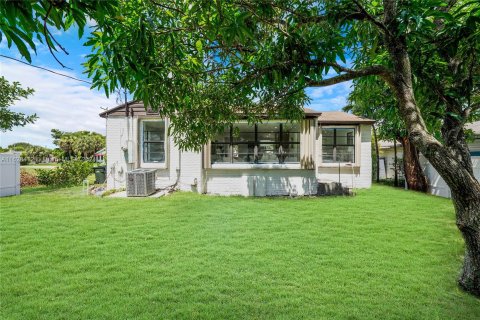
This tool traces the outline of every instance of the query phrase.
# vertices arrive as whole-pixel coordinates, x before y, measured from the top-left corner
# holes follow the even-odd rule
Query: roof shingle
[[[376,122],[374,120],[358,116],[349,113],[338,111],[325,111],[327,112],[322,112],[317,121],[322,124],[372,124]]]

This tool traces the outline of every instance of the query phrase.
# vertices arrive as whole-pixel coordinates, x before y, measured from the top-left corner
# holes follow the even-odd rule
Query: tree
[[[103,135],[93,132],[86,131],[70,132],[63,132],[57,129],[51,129],[53,139],[54,139],[53,143],[61,149],[69,160],[73,157],[78,156],[85,158],[88,158],[93,156],[95,152],[105,147],[105,138]]]
[[[21,86],[19,82],[9,83],[2,75],[0,78],[0,130],[4,132],[8,130],[12,130],[13,127],[20,126],[24,126],[29,123],[32,123],[38,118],[36,114],[30,115],[26,115],[23,113],[14,112],[8,108],[16,101],[20,100],[20,98],[27,98],[34,93],[34,90],[30,88],[24,89]]]
[[[73,149],[75,153],[80,155],[84,157],[84,158],[88,158],[93,156],[95,152],[105,147],[105,137],[97,133],[91,132],[83,132],[77,136],[73,143]]]
[[[45,159],[46,158],[50,156],[50,152],[52,151],[47,148],[39,146],[31,146],[24,151],[25,153],[25,157],[30,161],[36,163],[42,163]]]
[[[29,148],[34,146],[29,143],[25,142],[18,142],[16,143],[10,144],[8,147],[9,150],[18,151],[24,151]]]
[[[345,111],[351,111],[355,114],[371,118],[377,120],[378,134],[380,139],[393,141],[395,152],[395,163],[397,163],[396,146],[397,141],[402,144],[404,155],[403,168],[407,185],[410,190],[426,192],[428,188],[428,183],[420,163],[418,150],[410,141],[405,125],[399,114],[396,101],[389,87],[377,79],[372,77],[354,79],[354,88],[349,97],[350,105],[344,108]],[[433,132],[439,132],[438,124],[439,122],[437,118],[431,116],[431,112],[425,106],[422,110],[429,129]],[[395,186],[398,186],[398,182],[397,165],[395,165]]]
[[[377,76],[388,85],[396,98],[398,111],[405,124],[410,140],[438,171],[450,187],[457,217],[457,225],[463,235],[466,246],[464,261],[459,283],[463,289],[480,296],[480,185],[474,176],[463,129],[464,124],[476,117],[480,108],[478,67],[480,4],[475,1],[450,1],[446,3],[436,0],[365,2],[358,1],[240,0],[234,2],[202,0],[168,1],[164,0],[146,1],[117,1],[110,9],[115,11],[105,19],[99,19],[86,45],[93,47],[86,68],[95,88],[103,88],[107,93],[125,87],[149,107],[160,108],[160,114],[170,116],[174,140],[183,148],[197,149],[242,114],[246,114],[250,122],[261,120],[262,115],[299,118],[307,98],[304,88],[326,86],[367,76]],[[441,105],[442,140],[437,139],[426,127],[413,85],[424,80],[434,89],[427,102]],[[32,11],[20,12],[22,21],[34,21],[35,7]],[[33,27],[28,36],[40,32]],[[412,66],[413,59],[422,62]],[[45,20],[50,21],[51,16],[45,15]]]
[[[21,54],[28,62],[32,62],[29,47],[35,54],[37,50],[34,39],[47,46],[50,52],[60,65],[65,67],[56,56],[54,53],[60,50],[68,55],[67,50],[57,41],[50,30],[52,28],[65,31],[69,29],[74,25],[78,26],[78,37],[82,37],[88,18],[102,25],[108,22],[111,18],[110,14],[115,14],[114,9],[118,1],[114,0],[104,1],[100,0],[41,0],[37,1],[0,1],[0,31],[7,41],[9,49],[14,43]]]

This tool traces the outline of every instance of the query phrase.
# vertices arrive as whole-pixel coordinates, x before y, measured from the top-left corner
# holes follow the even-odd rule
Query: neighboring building
[[[429,184],[429,193],[439,196],[450,198],[451,196],[450,190],[447,184],[434,168],[423,155],[420,154],[420,161],[423,168]],[[479,121],[466,125],[466,129],[471,129],[475,135],[474,141],[470,142],[469,145],[470,152],[472,159],[472,163],[475,176],[479,181],[480,177],[480,121]],[[394,153],[393,142],[380,141],[380,159],[385,158],[385,170],[387,174],[386,178],[393,178],[392,172],[394,167],[392,158]],[[399,159],[403,159],[403,149],[401,144],[397,144],[397,155]],[[382,179],[382,171],[380,176]]]
[[[169,120],[160,118],[158,113],[147,112],[141,102],[128,103],[128,112],[124,104],[100,114],[107,121],[107,189],[125,187],[126,172],[138,168],[157,168],[156,188],[162,188],[175,184],[181,189],[202,193],[228,195],[260,196],[275,195],[305,195],[316,194],[318,182],[341,182],[344,186],[356,188],[367,188],[371,186],[371,126],[375,121],[341,112],[318,112],[305,108],[305,118],[299,123],[277,120],[267,121],[254,125],[241,121],[231,127],[227,127],[218,137],[202,148],[201,152],[179,151],[172,138],[167,135]],[[239,129],[239,137],[233,135],[234,127]]]
[[[379,179],[393,179],[395,175],[395,152],[394,143],[395,142],[391,141],[382,140],[378,142],[379,144],[379,168],[380,166],[379,175]],[[400,142],[396,142],[397,158],[397,170],[399,178],[403,178],[403,148]]]
[[[106,149],[104,148],[94,153],[94,161],[98,163],[100,163],[104,162],[106,153]]]

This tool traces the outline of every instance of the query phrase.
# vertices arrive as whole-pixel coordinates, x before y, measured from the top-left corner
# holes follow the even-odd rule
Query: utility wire
[[[42,67],[31,64],[28,63],[15,58],[0,54],[0,57],[13,60],[24,64],[28,66],[36,68],[47,71],[54,74],[68,78],[78,81],[83,82],[88,84],[92,84],[92,82],[91,82],[77,78],[67,75],[61,73]]]

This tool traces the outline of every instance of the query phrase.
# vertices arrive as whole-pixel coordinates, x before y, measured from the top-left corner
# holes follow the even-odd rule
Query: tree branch
[[[168,10],[174,11],[182,15],[185,15],[185,13],[181,10],[172,6],[169,6],[162,3],[157,2],[154,0],[150,0],[154,5],[158,6],[163,9]]]
[[[43,26],[45,39],[46,42],[49,50],[51,54],[58,63],[64,68],[72,70],[71,68],[67,67],[57,58],[52,49],[49,39],[50,32],[47,27],[47,23],[50,13],[53,8],[53,4],[51,2],[50,5],[43,20],[44,20]],[[53,37],[52,38],[60,47],[64,52],[68,54],[63,47],[59,45]]]
[[[384,24],[376,19],[366,11],[366,9],[356,0],[352,0],[361,12],[365,18],[365,19],[370,21],[376,26],[382,30],[386,33],[389,33],[389,31]]]
[[[354,70],[340,66],[340,70],[347,73],[330,78],[318,81],[308,80],[307,81],[308,86],[313,87],[321,87],[328,86],[352,80],[357,78],[374,75],[380,76],[387,81],[387,82],[391,80],[391,75],[389,70],[383,66],[378,65],[374,65],[357,70]]]

